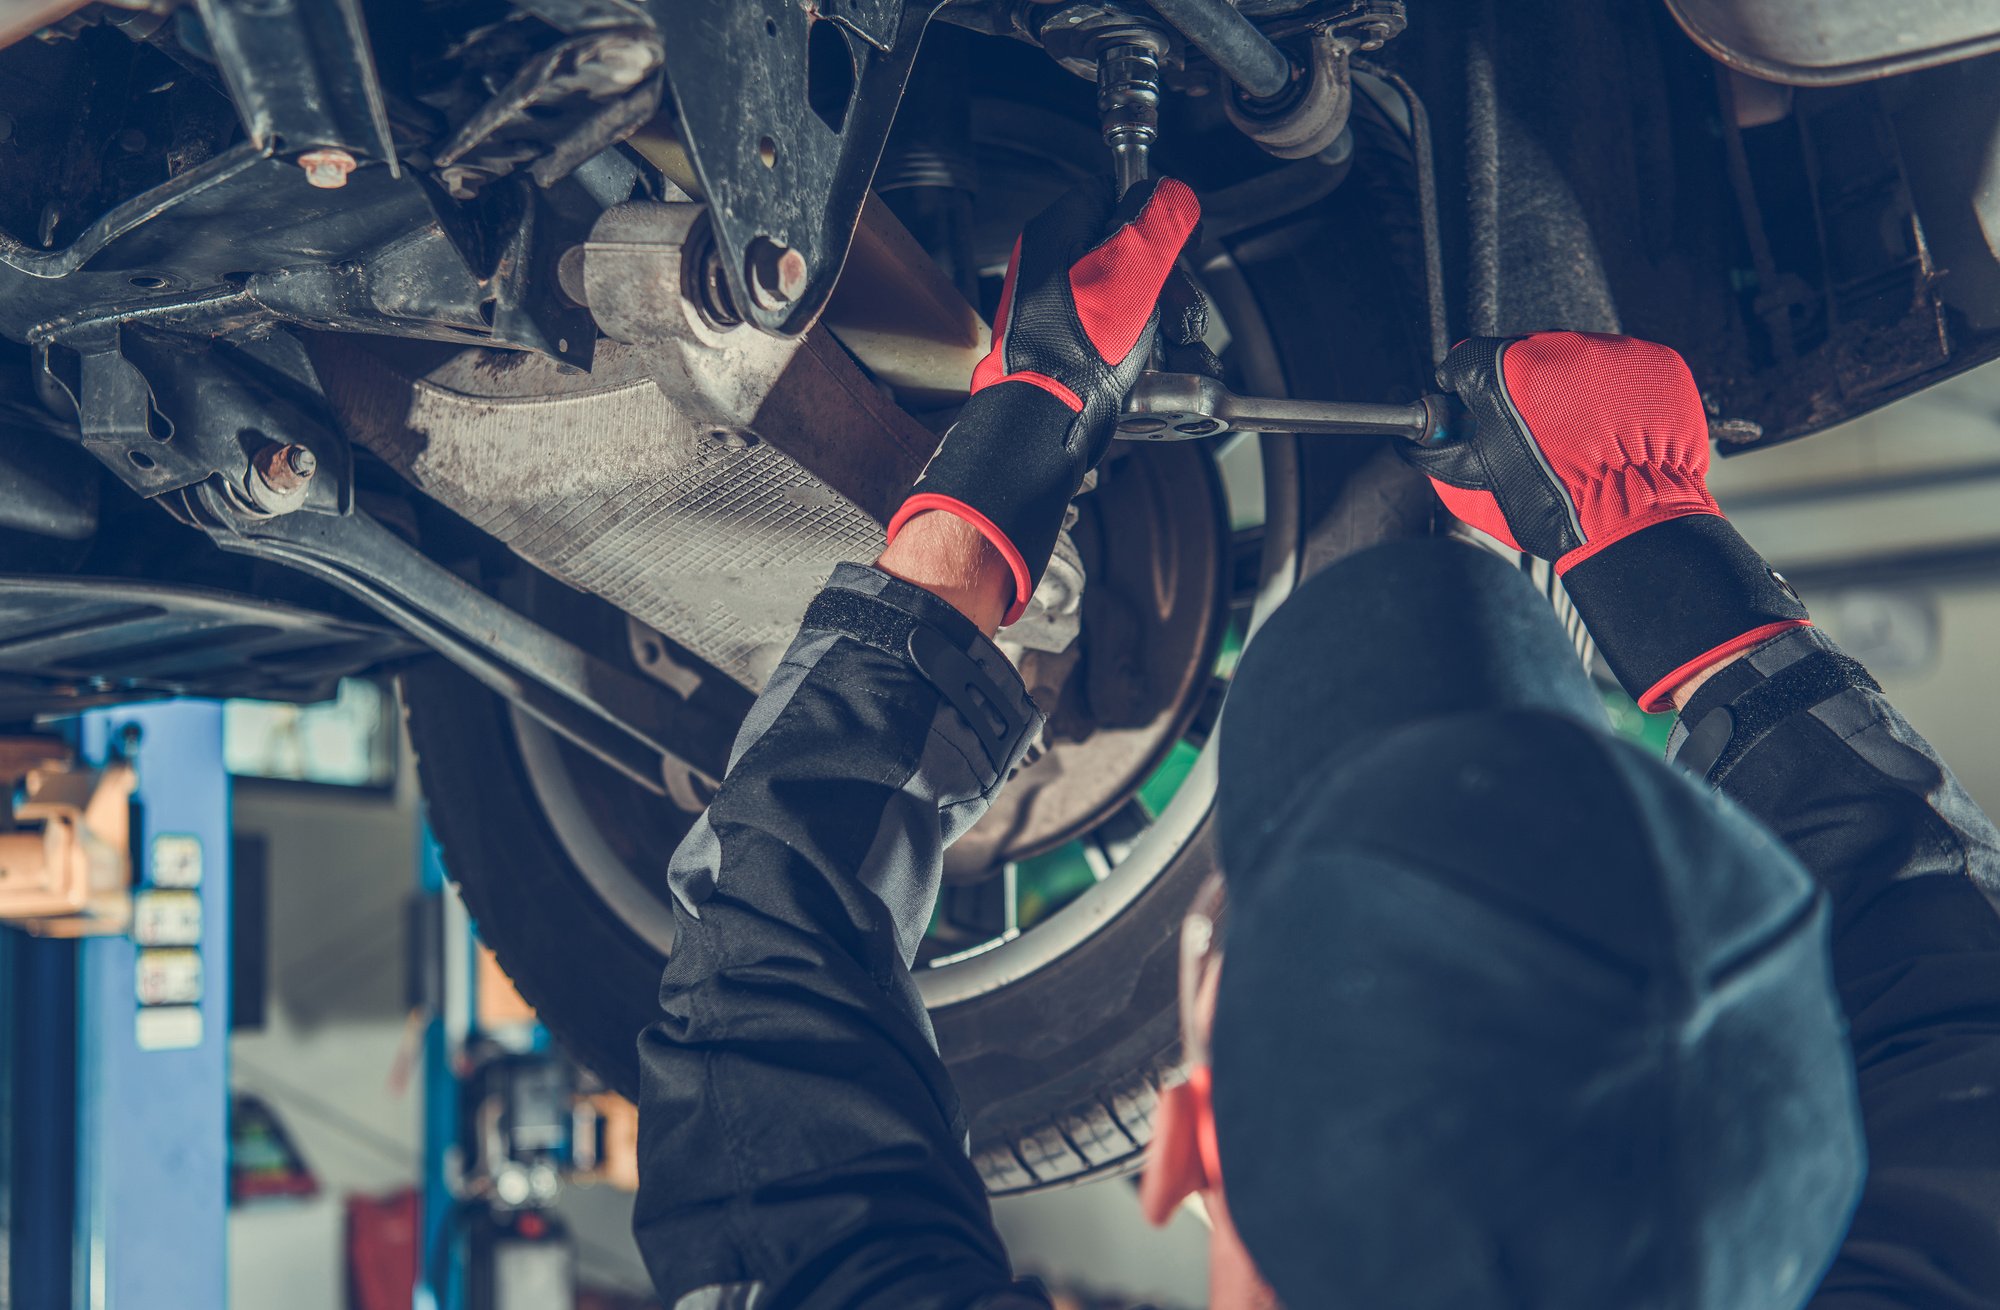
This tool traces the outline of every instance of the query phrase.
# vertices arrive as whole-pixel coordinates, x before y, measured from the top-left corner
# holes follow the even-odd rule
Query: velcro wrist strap
[[[1704,665],[1809,621],[1807,611],[1781,577],[1717,514],[1683,516],[1645,529],[1610,545],[1566,571],[1562,581],[1619,683],[1650,713],[1666,707],[1671,690]]]
[[[1019,676],[1005,656],[958,611],[929,592],[871,568],[843,563],[808,607],[801,631],[832,631],[907,660],[953,704],[977,738],[997,776],[1011,770],[1042,718]]]
[[[1792,640],[1796,649],[1770,649],[1736,665],[1701,688],[1689,703],[1669,747],[1669,760],[1717,786],[1746,753],[1787,720],[1851,688],[1881,690],[1862,665],[1810,632]]]

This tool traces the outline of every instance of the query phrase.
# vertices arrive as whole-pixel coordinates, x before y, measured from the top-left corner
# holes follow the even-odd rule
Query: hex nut
[[[802,254],[767,237],[760,236],[753,240],[746,254],[746,272],[753,299],[765,311],[778,311],[797,301],[805,291],[809,270]]]
[[[302,492],[317,472],[317,458],[310,449],[300,444],[292,443],[283,445],[273,444],[260,449],[252,459],[255,476],[276,497],[290,497]]]

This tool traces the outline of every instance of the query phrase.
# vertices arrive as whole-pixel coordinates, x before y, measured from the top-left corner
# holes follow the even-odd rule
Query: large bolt
[[[805,290],[809,271],[805,259],[798,251],[780,244],[765,236],[758,236],[751,244],[746,256],[746,270],[753,298],[759,307],[768,311],[780,310],[798,300]]]
[[[261,483],[274,495],[285,497],[301,492],[316,474],[317,460],[313,452],[304,445],[293,443],[282,445],[269,445],[260,450],[253,459],[253,468]]]
[[[349,152],[336,148],[321,148],[298,155],[296,162],[304,170],[306,179],[311,186],[323,189],[338,189],[346,185],[347,177],[357,166],[357,161]]]

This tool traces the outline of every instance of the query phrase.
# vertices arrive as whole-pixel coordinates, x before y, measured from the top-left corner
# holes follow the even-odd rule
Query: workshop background
[[[233,701],[220,716],[220,751],[233,777],[227,924],[197,926],[211,965],[205,1007],[224,991],[233,1012],[225,1069],[233,1099],[226,1251],[227,1304],[236,1310],[480,1309],[503,1281],[509,1304],[612,1310],[654,1305],[631,1238],[631,1107],[599,1093],[565,1061],[481,949],[429,843],[394,695],[385,683],[348,681],[338,699],[315,707]],[[1989,811],[2000,807],[2000,707],[1988,687],[2000,624],[2000,363],[1780,451],[1718,462],[1711,481],[1725,510],[1804,595],[1817,621],[1863,662]],[[1146,1229],[1127,1178],[996,1203],[996,1214],[1021,1272],[1044,1278],[1066,1310],[1190,1310],[1206,1301],[1206,1233],[1190,1213],[1161,1230]],[[137,746],[141,796],[162,796],[182,758],[151,739]],[[86,1085],[86,1121],[109,1135],[127,1111]],[[1662,741],[1665,724],[1609,697],[1623,730]],[[179,1207],[188,1195],[163,1185],[103,1204]],[[33,1226],[30,1208],[0,1189],[0,1230]],[[224,1277],[223,1254],[211,1248],[179,1255]],[[0,1310],[43,1310],[8,1304],[9,1271],[0,1267]],[[116,1179],[116,1160],[91,1159],[92,1176]],[[33,1031],[12,1033],[13,1051],[32,1050]]]
[[[261,1025],[233,1039],[232,1084],[267,1107],[313,1176],[314,1195],[245,1201],[230,1217],[230,1303],[241,1310],[348,1310],[349,1198],[385,1198],[423,1185],[423,1069],[410,1011],[404,950],[421,816],[406,753],[386,789],[239,781],[235,795],[235,828],[266,869],[268,992]],[[1718,464],[1711,481],[1726,511],[1801,589],[1819,622],[1870,668],[1986,808],[2000,808],[2000,706],[1987,689],[2000,630],[2000,367],[1988,366],[1809,441]],[[1072,1295],[1071,1306],[1196,1307],[1205,1302],[1205,1234],[1190,1215],[1157,1232],[1140,1222],[1128,1179],[999,1202],[995,1210],[1021,1269]],[[553,1209],[572,1235],[579,1283],[634,1299],[597,1305],[645,1304],[646,1278],[629,1237],[630,1194],[610,1185],[565,1186]]]

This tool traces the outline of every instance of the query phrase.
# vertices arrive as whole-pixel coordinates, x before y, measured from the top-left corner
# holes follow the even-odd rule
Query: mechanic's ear
[[[1210,1188],[1211,1182],[1203,1165],[1200,1144],[1203,1118],[1211,1113],[1204,1082],[1199,1087],[1196,1082],[1185,1082],[1163,1089],[1154,1112],[1154,1130],[1140,1184],[1139,1199],[1144,1219],[1155,1227],[1164,1226],[1187,1197]]]

